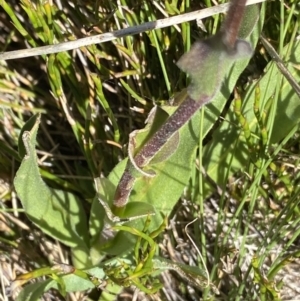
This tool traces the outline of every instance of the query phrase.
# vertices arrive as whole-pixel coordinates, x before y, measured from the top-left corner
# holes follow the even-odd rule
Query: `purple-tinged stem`
[[[238,34],[244,13],[247,0],[231,0],[230,6],[223,24],[221,29],[222,37],[223,42],[227,48],[228,51],[234,51]]]
[[[203,97],[202,100],[196,101],[188,97],[178,108],[167,120],[162,126],[150,139],[142,148],[139,152],[134,158],[135,163],[138,167],[142,168],[148,164],[154,156],[154,155],[158,153],[173,134],[177,132],[183,125],[187,123],[196,112],[211,99],[207,97]],[[114,201],[114,207],[121,207],[125,206],[127,202],[135,180],[135,178],[132,174],[132,165],[130,161],[128,161],[126,168],[121,178],[116,190]]]
[[[141,168],[145,167],[162,148],[170,138],[174,134],[185,124],[189,121],[194,114],[204,105],[210,101],[214,96],[219,87],[217,85],[210,96],[203,95],[199,95],[199,100],[195,101],[189,95],[186,99],[178,108],[173,115],[171,115],[158,131],[154,134],[133,159],[137,167]],[[237,45],[241,48],[243,45],[245,49],[246,42],[237,44],[237,39],[245,8],[246,0],[232,0],[230,6],[229,10],[219,35],[214,37],[214,38],[218,40],[220,36],[226,49],[229,54],[235,53],[236,51],[240,52],[244,49],[236,49]],[[136,178],[134,176],[134,167],[131,161],[129,160],[123,174],[117,187],[113,204],[113,210],[117,211],[121,210],[127,203]],[[200,51],[199,56],[195,58],[201,60],[212,59]],[[213,72],[210,70],[203,70],[203,74],[205,77],[205,72]],[[213,43],[208,44],[206,43],[205,45],[213,46]],[[181,69],[192,69],[190,68],[182,68],[185,66],[181,66]],[[197,72],[193,75],[197,77]],[[198,96],[193,97],[197,100]]]

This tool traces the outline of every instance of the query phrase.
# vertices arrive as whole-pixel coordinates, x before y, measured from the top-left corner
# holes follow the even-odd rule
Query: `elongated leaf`
[[[254,114],[253,107],[256,85],[259,84],[261,92],[260,103],[260,109],[262,113],[268,101],[272,101],[272,97],[278,88],[280,92],[276,112],[273,130],[270,134],[270,143],[276,143],[283,139],[292,128],[296,124],[300,122],[300,104],[298,96],[285,78],[284,79],[281,86],[278,86],[278,76],[282,76],[275,63],[272,62],[268,64],[266,73],[258,83],[254,83],[249,87],[243,101],[242,113],[247,120],[252,130],[257,126],[257,120]],[[229,122],[223,122],[222,126],[214,133],[212,141],[204,148],[203,161],[208,174],[219,186],[224,182],[224,178],[228,171],[229,161],[231,166],[231,174],[236,171],[242,169],[247,163],[250,157],[248,146],[241,132],[241,129],[235,116],[233,107],[231,108],[225,119]],[[295,66],[299,65],[300,59],[300,42],[298,41],[293,46],[291,52],[292,54],[288,61],[286,66],[294,77],[298,83],[300,80],[300,75]],[[287,45],[284,50],[285,51],[291,46]]]
[[[41,296],[47,291],[53,287],[54,283],[54,281],[50,279],[47,280],[42,282],[33,283],[28,285],[21,291],[16,300],[17,301],[35,301],[40,300]]]
[[[198,288],[199,287],[203,288],[208,286],[208,284],[209,284],[212,290],[218,294],[219,294],[219,291],[211,282],[210,285],[206,276],[205,270],[201,269],[197,266],[191,266],[180,263],[179,263],[172,261],[159,257],[155,257],[153,260],[153,264],[155,269],[157,269],[161,271],[166,270],[172,270],[176,271],[179,275],[189,283]]]
[[[146,177],[142,177],[138,178],[130,197],[130,202],[135,201],[147,202],[153,205],[157,213],[153,218],[152,227],[157,228],[162,221],[161,212],[165,215],[169,215],[181,195],[184,188],[187,184],[189,179],[195,152],[198,146],[200,122],[200,114],[196,114],[189,123],[181,128],[180,133],[180,139],[179,146],[171,157],[165,161],[150,167],[156,172],[156,176],[152,178]],[[204,136],[209,131],[218,117],[224,106],[239,76],[246,66],[249,60],[239,60],[230,70],[223,83],[221,89],[214,98],[213,102],[206,107],[204,125]],[[113,184],[116,186],[127,162],[123,161],[113,170],[109,177]],[[255,46],[257,42],[263,22],[263,16],[254,29],[250,39],[252,45]],[[254,22],[251,27],[247,32],[251,32],[255,23],[255,18],[253,18]],[[258,10],[255,15],[258,16]],[[248,22],[246,26],[250,26]]]
[[[101,251],[105,250],[108,254],[119,254],[127,250],[131,246],[134,241],[132,236],[125,232],[116,234],[114,238],[115,244],[111,241],[107,244],[108,240],[112,238],[111,227],[113,224],[109,217],[109,215],[114,213],[106,214],[102,205],[100,205],[99,198],[106,201],[109,207],[112,203],[112,201],[116,187],[106,178],[96,178],[96,187],[97,195],[94,200],[92,206],[90,220],[91,248],[90,252],[92,261],[96,265],[102,257]],[[155,213],[154,208],[149,204],[145,202],[130,202],[123,212],[122,218],[141,217],[145,217]],[[136,222],[130,222],[132,225],[137,223]]]
[[[40,120],[40,115],[35,115],[26,123],[21,133],[22,140],[19,145],[20,155],[24,158],[14,180],[14,184],[18,195],[20,199],[26,214],[33,223],[34,223],[45,233],[60,241],[66,245],[74,248],[79,251],[82,255],[73,254],[81,264],[87,261],[88,247],[88,236],[86,216],[80,201],[76,196],[71,193],[66,192],[49,188],[43,181],[40,175],[37,161],[37,157],[35,149],[36,137]]]
[[[16,301],[35,301],[40,300],[45,293],[52,288],[59,290],[61,289],[60,284],[56,280],[48,279],[44,281],[38,281],[40,282],[30,284],[24,287],[24,288],[17,297]],[[93,284],[92,280],[88,280],[78,276],[74,274],[70,274],[62,276],[57,276],[60,282],[64,283],[65,293],[85,291],[86,290],[95,288],[95,284]],[[104,270],[100,267],[94,267],[84,271],[82,273],[89,277],[93,277],[101,283],[105,276]]]

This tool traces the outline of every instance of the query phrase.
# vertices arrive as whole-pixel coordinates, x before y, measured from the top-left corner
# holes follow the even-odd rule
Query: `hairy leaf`
[[[34,223],[45,233],[67,245],[74,248],[73,251],[77,250],[81,255],[73,253],[74,257],[79,265],[87,263],[88,245],[88,236],[86,216],[81,203],[79,199],[71,193],[60,190],[51,189],[44,183],[40,175],[35,148],[36,141],[36,137],[40,120],[40,115],[35,115],[26,123],[21,133],[22,140],[19,146],[21,156],[23,156],[23,160],[14,180],[14,184],[18,195],[20,199],[26,214],[30,220]]]
[[[248,123],[252,131],[259,136],[259,130],[253,131],[258,125],[253,109],[253,105],[255,97],[255,89],[257,84],[259,84],[260,90],[260,111],[266,113],[264,110],[269,102],[273,102],[269,105],[275,105],[272,96],[276,95],[276,90],[280,89],[273,129],[272,133],[269,133],[270,137],[270,143],[277,143],[286,136],[295,124],[299,123],[300,119],[300,107],[299,98],[292,87],[284,77],[281,86],[278,86],[278,77],[282,76],[275,63],[271,61],[266,68],[268,72],[257,82],[253,83],[247,90],[245,97],[243,97],[243,103],[242,112]],[[213,139],[204,149],[203,161],[208,174],[219,186],[223,183],[228,171],[229,161],[231,166],[230,174],[245,167],[250,159],[249,148],[244,138],[243,133],[234,113],[233,107],[226,116],[226,120],[218,130],[214,132]],[[287,61],[286,66],[294,77],[296,81],[300,82],[300,73],[295,66],[299,65],[300,59],[300,43],[298,40],[293,46],[291,50],[291,55]],[[284,52],[288,50],[291,45],[286,45]]]

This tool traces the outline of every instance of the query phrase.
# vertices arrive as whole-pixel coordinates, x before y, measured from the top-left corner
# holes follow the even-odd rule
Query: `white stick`
[[[61,52],[71,50],[90,45],[114,40],[125,36],[138,34],[146,31],[163,28],[186,22],[192,21],[196,19],[203,19],[220,13],[227,12],[229,4],[228,3],[220,5],[196,11],[176,16],[145,23],[140,25],[127,28],[102,34],[79,39],[74,41],[63,42],[61,43],[28,49],[19,50],[0,53],[0,60],[7,60],[48,54]],[[248,0],[247,5],[259,3],[266,1],[267,0]]]

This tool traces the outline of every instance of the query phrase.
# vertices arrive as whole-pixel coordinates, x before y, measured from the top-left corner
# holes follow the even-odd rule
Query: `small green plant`
[[[93,202],[89,228],[87,228],[86,216],[79,200],[75,195],[47,187],[40,177],[35,150],[36,137],[40,118],[37,114],[24,126],[20,135],[19,151],[23,161],[15,179],[15,186],[27,215],[44,232],[71,247],[73,263],[76,268],[83,269],[90,268],[96,264],[102,252],[115,253],[118,246],[122,245],[122,250],[131,249],[130,244],[122,244],[127,236],[123,232],[127,232],[139,237],[134,252],[135,267],[133,268],[121,258],[117,257],[114,265],[105,265],[102,270],[108,279],[117,285],[125,287],[132,285],[149,294],[155,293],[161,286],[150,280],[158,265],[154,268],[153,259],[156,252],[156,245],[153,238],[161,232],[161,225],[160,211],[167,217],[173,208],[186,182],[175,186],[173,177],[187,180],[191,169],[181,169],[186,166],[177,163],[179,169],[174,174],[173,160],[180,157],[182,162],[188,161],[190,165],[197,143],[186,150],[186,141],[191,140],[187,123],[194,120],[193,127],[198,128],[197,118],[193,118],[202,106],[216,98],[225,103],[225,97],[219,93],[221,85],[236,60],[248,58],[252,55],[251,44],[239,38],[242,31],[242,38],[246,38],[255,30],[254,37],[257,41],[259,30],[256,26],[259,14],[256,6],[248,7],[246,14],[250,15],[251,23],[242,23],[246,1],[237,1],[233,0],[227,17],[222,28],[218,34],[202,42],[196,42],[192,49],[179,60],[178,66],[191,76],[191,82],[183,101],[175,100],[179,105],[165,122],[161,121],[159,109],[152,113],[148,129],[131,134],[129,149],[129,156],[124,172],[119,166],[111,173],[114,179],[96,179],[97,196]],[[60,56],[62,64],[67,58],[62,53],[55,56],[51,54],[48,61],[49,81],[57,99],[63,97],[62,85],[57,67]],[[133,221],[149,215],[154,215],[149,235],[144,234],[148,227],[141,231]],[[112,240],[104,243],[98,240],[109,227],[118,232]],[[165,261],[163,266],[175,269],[190,280],[188,267],[183,268]],[[57,281],[63,295],[70,290],[62,281],[54,268],[53,279]],[[170,190],[159,195],[154,193],[161,190],[154,184],[159,182],[177,192],[170,194]],[[234,73],[230,75],[231,85],[243,69],[245,64],[233,69]],[[137,192],[135,196],[140,202],[129,201],[134,188]],[[99,206],[98,199],[105,210],[106,216],[98,213],[103,211]],[[101,85],[95,77],[96,89],[101,89]],[[114,223],[127,223],[131,226],[119,226]],[[77,136],[81,130],[75,126],[74,132]],[[115,189],[116,179],[123,173]],[[163,199],[167,207],[160,205]],[[113,116],[108,113],[114,125]],[[118,251],[116,255],[121,256],[122,252]],[[139,186],[134,184],[140,179]],[[200,63],[194,65],[195,59]],[[203,281],[193,281],[199,284]],[[93,250],[93,256],[89,251]],[[92,240],[88,239],[91,234]],[[154,198],[155,202],[150,201]]]
[[[284,48],[281,40],[281,55],[286,61],[270,62],[260,80],[248,84],[245,94],[241,88],[235,90],[235,99],[230,106],[226,105],[239,77],[248,64],[262,31],[266,6],[252,5],[246,8],[246,0],[232,0],[229,11],[219,32],[197,42],[189,49],[187,25],[182,25],[182,39],[187,52],[177,61],[177,66],[189,75],[189,85],[172,99],[172,104],[155,106],[148,116],[146,128],[130,132],[127,157],[114,167],[122,154],[119,148],[133,127],[131,119],[125,136],[120,127],[120,118],[124,118],[125,103],[139,111],[147,112],[153,101],[171,94],[178,81],[179,69],[174,78],[169,57],[162,54],[172,44],[163,30],[146,32],[152,44],[150,48],[141,40],[137,44],[130,35],[117,41],[113,51],[105,44],[82,47],[80,51],[83,66],[75,64],[71,52],[43,55],[43,67],[46,71],[53,96],[47,105],[56,102],[67,119],[75,140],[84,156],[87,168],[77,165],[78,170],[93,179],[74,183],[64,181],[40,168],[37,157],[37,134],[43,115],[35,114],[26,123],[19,134],[19,157],[15,152],[14,157],[22,161],[14,181],[15,188],[27,216],[41,231],[70,248],[71,265],[56,263],[18,276],[12,286],[26,285],[17,300],[36,300],[53,287],[65,297],[68,293],[96,289],[104,290],[99,300],[114,300],[122,288],[134,287],[148,295],[159,295],[162,287],[159,278],[162,272],[170,270],[175,272],[190,285],[200,290],[204,300],[212,299],[222,291],[222,283],[219,278],[221,257],[231,248],[230,234],[243,226],[243,237],[237,257],[238,267],[242,266],[246,251],[246,240],[256,208],[261,206],[260,197],[267,203],[269,196],[261,183],[271,185],[275,176],[285,188],[284,194],[271,189],[277,206],[284,204],[282,211],[275,212],[276,217],[264,239],[260,243],[244,276],[226,289],[230,300],[238,300],[248,295],[254,300],[258,296],[263,300],[280,300],[276,289],[281,285],[275,279],[275,275],[291,257],[284,254],[297,238],[298,231],[290,238],[266,275],[262,269],[266,255],[277,242],[276,237],[289,233],[283,221],[292,220],[293,227],[297,226],[299,195],[296,183],[286,173],[285,167],[278,164],[277,157],[285,144],[296,132],[299,120],[298,94],[300,43],[294,38]],[[203,198],[218,190],[220,197],[212,264],[207,274],[202,262],[196,267],[168,260],[159,256],[158,241],[174,208],[192,176],[191,193],[201,216],[200,225],[204,230]],[[34,37],[23,26],[5,1],[0,3],[13,22],[17,31],[35,48],[41,42],[52,45],[66,37],[71,40],[68,28],[74,28],[74,24],[57,7],[41,1],[36,4],[23,0],[22,5],[36,33]],[[153,6],[145,1],[141,9],[128,11],[125,0],[120,8],[111,3],[111,8],[116,12],[115,17],[130,26],[155,19]],[[153,64],[161,67],[160,77],[165,80],[159,88],[148,76],[144,66],[153,62],[149,59],[140,64],[138,57],[157,57]],[[232,211],[226,200],[228,180],[240,175],[243,180],[242,188],[233,188],[232,194],[238,199],[235,212]],[[203,254],[204,262],[209,262],[206,251],[205,234],[203,230],[195,239]],[[170,15],[182,12],[183,4],[166,1],[165,7]],[[107,91],[119,95],[122,105],[116,107],[108,101]],[[205,169],[208,180],[203,185],[203,175],[196,170],[194,158],[199,152],[199,167]],[[223,122],[213,130],[206,145],[202,146],[203,139],[213,128],[222,111]],[[227,211],[233,214],[226,231],[222,233]],[[70,109],[68,93],[75,99],[76,108]],[[110,16],[102,16],[108,26],[115,23]],[[293,3],[288,14],[290,21],[296,10]],[[54,182],[56,189],[46,184],[42,177]],[[104,141],[109,143],[117,147],[109,149],[104,146]],[[209,28],[214,28],[220,17],[216,18]],[[72,13],[77,18],[77,10],[70,6]],[[37,278],[39,282],[27,284],[28,281]],[[53,21],[61,17],[65,22],[59,23]],[[99,105],[102,111],[94,118]],[[48,93],[43,92],[41,99],[46,99]],[[96,68],[88,71],[89,64]],[[295,38],[297,27],[291,34]],[[133,97],[140,107],[132,103]],[[171,30],[170,38],[176,36]],[[280,74],[284,69],[285,78]]]

